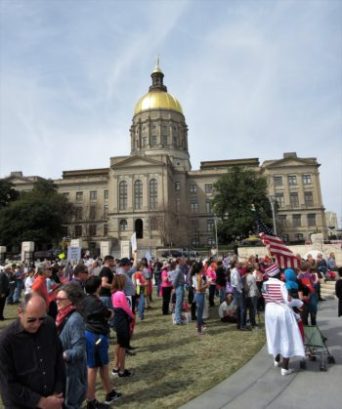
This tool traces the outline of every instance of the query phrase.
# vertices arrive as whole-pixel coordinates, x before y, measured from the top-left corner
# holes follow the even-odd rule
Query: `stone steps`
[[[323,299],[334,299],[335,297],[335,281],[327,281],[321,284],[321,295]]]

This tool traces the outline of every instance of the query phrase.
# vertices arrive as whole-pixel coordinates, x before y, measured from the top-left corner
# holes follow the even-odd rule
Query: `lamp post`
[[[217,218],[215,214],[214,216],[214,221],[215,233],[215,237],[216,251],[216,255],[218,258],[218,249],[219,251],[218,244],[218,237],[217,222]]]
[[[270,196],[268,198],[270,203],[272,214],[273,232],[276,236],[277,234],[276,217],[275,212],[275,208],[274,203],[275,205],[275,201],[274,197]]]

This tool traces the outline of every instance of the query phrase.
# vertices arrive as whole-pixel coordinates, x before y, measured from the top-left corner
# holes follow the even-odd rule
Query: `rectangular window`
[[[208,219],[207,222],[207,231],[209,232],[213,232],[214,230],[215,223],[213,219]]]
[[[301,227],[301,215],[299,214],[294,214],[293,216],[292,214],[293,223],[293,227]]]
[[[158,217],[156,216],[152,216],[150,219],[150,226],[151,230],[158,230]]]
[[[83,192],[76,192],[76,201],[81,202],[79,201],[83,201]]]
[[[198,247],[200,244],[199,238],[197,237],[193,237],[191,241],[192,246],[194,247]]]
[[[75,210],[75,220],[77,221],[81,221],[83,218],[83,208],[81,207],[76,207]]]
[[[297,192],[291,192],[290,195],[290,203],[291,207],[295,208],[299,207],[299,203],[298,194]]]
[[[97,191],[90,191],[90,200],[92,201],[96,201],[97,199]]]
[[[168,144],[168,136],[166,135],[162,135],[162,142],[163,146],[167,146]]]
[[[212,205],[210,200],[207,200],[206,203],[206,211],[208,214],[212,214]]]
[[[108,224],[104,224],[104,236],[107,236],[108,234]]]
[[[300,241],[304,239],[304,238],[302,233],[299,233],[295,234],[295,239],[298,241]]]
[[[74,234],[76,238],[79,237],[83,236],[82,235],[82,225],[75,225],[75,228],[74,233],[76,234]]]
[[[180,211],[181,203],[180,198],[176,198],[176,210],[177,212]]]
[[[313,206],[313,196],[312,192],[304,192],[304,198],[305,206],[313,207],[311,206]]]
[[[282,186],[283,184],[283,180],[282,176],[274,176],[273,178],[274,186]]]
[[[104,216],[105,220],[108,216],[108,206],[104,206],[103,218]]]
[[[195,184],[191,184],[190,187],[190,192],[192,193],[196,193],[197,191],[197,185]]]
[[[282,193],[276,193],[275,196],[275,198],[277,202],[279,207],[284,207],[284,194]]]
[[[213,192],[213,184],[205,184],[205,193],[209,194]]]
[[[70,197],[69,192],[63,192],[62,195],[67,199],[69,199],[69,195]]]
[[[287,216],[285,215],[278,215],[278,219],[279,223],[282,227],[286,227],[287,225]]]
[[[315,227],[316,225],[316,214],[308,214],[307,216],[308,226],[311,227]]]
[[[63,238],[66,237],[68,237],[69,233],[68,226],[62,226],[62,230]]]
[[[89,227],[89,235],[92,236],[96,236],[96,232],[97,228],[96,224],[90,224]]]
[[[198,213],[199,207],[199,205],[197,201],[192,201],[191,204],[191,212],[194,213]]]
[[[197,219],[193,219],[191,222],[191,227],[193,232],[198,232],[199,230],[199,220]]]
[[[213,238],[209,238],[208,237],[207,242],[209,246],[214,246],[215,244],[215,239]]]
[[[303,184],[306,185],[310,185],[312,183],[311,180],[311,175],[303,175],[302,178]]]
[[[156,135],[152,135],[151,138],[151,146],[153,146],[157,145],[157,137]]]
[[[297,177],[295,176],[288,176],[288,184],[291,186],[297,185]]]
[[[180,188],[181,186],[179,181],[176,181],[175,184],[175,189],[176,191],[180,191]]]
[[[89,219],[91,220],[95,220],[96,218],[96,207],[94,206],[90,206],[89,211]]]
[[[108,190],[104,190],[104,200],[108,200],[109,196],[109,191]]]

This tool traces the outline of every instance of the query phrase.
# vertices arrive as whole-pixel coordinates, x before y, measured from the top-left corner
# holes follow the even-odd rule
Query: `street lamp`
[[[268,199],[270,203],[272,213],[273,231],[274,234],[277,235],[276,216],[275,213],[275,203],[276,201],[274,197],[270,196],[269,195]]]
[[[218,234],[217,223],[217,219],[216,215],[214,215],[214,219],[215,235],[216,251],[216,255],[218,258]]]

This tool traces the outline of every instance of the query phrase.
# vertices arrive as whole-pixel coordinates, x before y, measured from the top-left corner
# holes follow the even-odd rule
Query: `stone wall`
[[[341,244],[325,244],[321,243],[320,246],[309,244],[311,245],[293,245],[288,246],[294,254],[300,254],[302,258],[311,251],[318,251],[322,253],[324,257],[328,257],[331,252],[334,252],[336,260],[337,266],[342,266],[342,253]],[[253,246],[255,247],[239,247],[238,252],[239,258],[243,259],[247,259],[249,256],[254,255],[264,256],[268,254],[266,247],[259,247]]]

